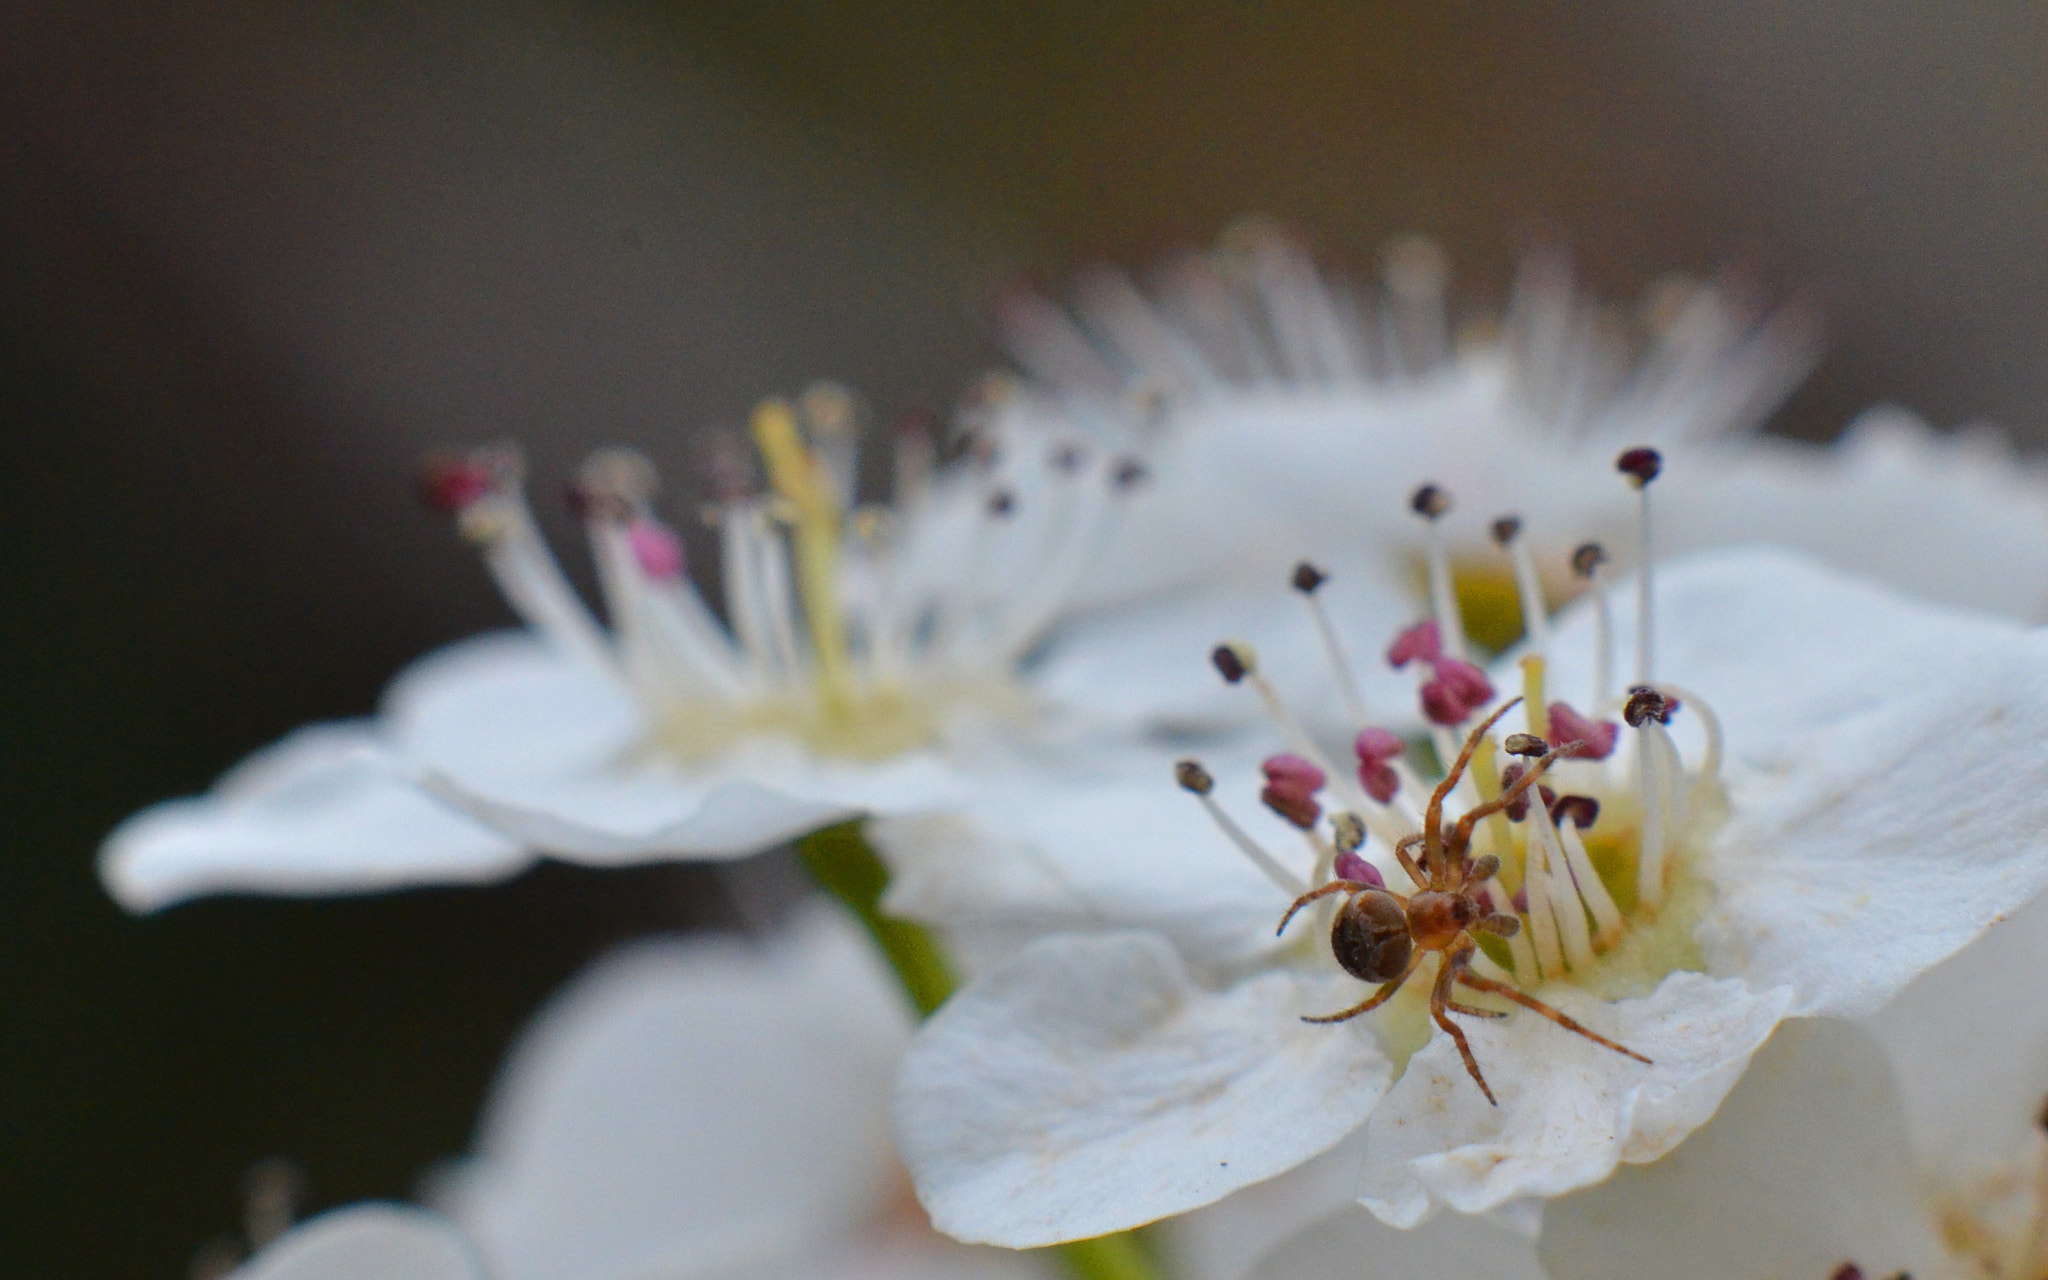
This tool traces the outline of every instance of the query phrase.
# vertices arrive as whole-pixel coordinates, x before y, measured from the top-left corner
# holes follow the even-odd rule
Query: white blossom
[[[740,1276],[817,1280],[1029,1280],[1043,1269],[1030,1259],[953,1244],[933,1234],[910,1202],[888,1140],[884,1100],[911,1018],[856,927],[834,909],[814,905],[767,943],[705,938],[637,943],[607,958],[560,992],[513,1048],[480,1123],[476,1151],[427,1179],[431,1212],[388,1206],[360,1207],[302,1224],[252,1261],[243,1274],[270,1280],[386,1274],[381,1258],[403,1253],[420,1277],[489,1277],[493,1280],[701,1280]]]
[[[1650,715],[1610,761],[1561,760],[1546,782],[1599,800],[1599,819],[1581,834],[1567,804],[1548,820],[1540,804],[1499,849],[1524,886],[1519,935],[1472,972],[1513,983],[1649,1063],[1520,1011],[1502,1020],[1457,1017],[1499,1105],[1490,1104],[1449,1036],[1429,1026],[1417,982],[1378,1013],[1328,1026],[1299,1020],[1344,1009],[1368,993],[1308,930],[1270,939],[1290,896],[1331,876],[1333,826],[1303,832],[1256,813],[1236,814],[1272,865],[1206,885],[1231,843],[1176,814],[1164,783],[1107,793],[1000,797],[933,823],[883,822],[874,835],[905,875],[899,906],[937,921],[1018,913],[1074,930],[1033,941],[970,985],[919,1033],[898,1085],[898,1139],[936,1226],[958,1238],[1020,1246],[1085,1236],[1184,1212],[1300,1164],[1360,1131],[1357,1196],[1387,1223],[1413,1226],[1443,1205],[1474,1214],[1564,1193],[1665,1154],[1711,1117],[1774,1026],[1786,1016],[1862,1017],[2048,884],[2048,794],[2033,738],[2048,709],[2048,640],[2001,620],[1913,603],[1780,552],[1739,551],[1659,569],[1652,686],[1679,706],[1668,731]],[[1547,637],[1542,684],[1574,705],[1613,707],[1594,687],[1603,605],[1589,599]],[[1407,883],[1383,836],[1414,829],[1421,796],[1411,786],[1379,806],[1330,765],[1329,799],[1364,816],[1376,873],[1395,889]],[[1041,876],[964,860],[947,876],[918,877],[920,847],[938,829],[963,840],[1060,850]],[[1252,924],[1262,897],[1265,942],[1204,940]],[[1637,626],[1615,619],[1606,648],[1634,652]],[[1503,689],[1523,684],[1529,669],[1508,662],[1491,677]],[[1087,816],[1115,807],[1123,817],[1091,835]]]

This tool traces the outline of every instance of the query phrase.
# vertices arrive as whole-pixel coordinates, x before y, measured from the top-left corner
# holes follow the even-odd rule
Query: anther
[[[1439,624],[1432,618],[1418,623],[1401,632],[1387,650],[1386,657],[1390,665],[1397,669],[1405,666],[1409,661],[1418,660],[1433,664],[1441,659],[1442,651]]]
[[[1515,733],[1507,736],[1502,747],[1507,754],[1525,757],[1540,757],[1548,752],[1550,746],[1543,738],[1527,733]]]
[[[1548,806],[1553,823],[1561,826],[1568,820],[1580,830],[1590,829],[1597,820],[1600,808],[1598,800],[1593,797],[1573,794],[1559,797]]]
[[[1507,802],[1502,812],[1510,821],[1519,822],[1526,818],[1530,802],[1525,790]],[[1516,784],[1527,770],[1520,762],[1506,766],[1500,773],[1500,785],[1503,793],[1512,792]]]
[[[1374,800],[1382,804],[1390,803],[1399,789],[1399,776],[1390,763],[1404,752],[1405,746],[1399,737],[1382,728],[1367,728],[1358,735],[1354,743],[1354,750],[1358,760],[1358,776],[1362,787]]]
[[[1119,491],[1129,491],[1142,483],[1148,478],[1148,471],[1143,463],[1133,458],[1126,457],[1118,461],[1112,471],[1112,485]]]
[[[1502,912],[1490,913],[1477,926],[1483,930],[1505,939],[1516,937],[1520,933],[1521,921],[1518,916]],[[1525,900],[1521,906],[1521,910],[1527,911]]]
[[[1237,684],[1256,668],[1255,655],[1249,646],[1239,643],[1226,643],[1217,646],[1211,653],[1211,661],[1227,683]]]
[[[1417,515],[1434,522],[1450,511],[1452,505],[1450,495],[1442,488],[1434,484],[1424,484],[1414,491],[1410,499],[1411,508]]]
[[[1007,489],[1001,489],[991,494],[988,499],[986,508],[989,515],[996,518],[1008,517],[1015,510],[1016,500],[1013,494]]]
[[[1497,545],[1503,548],[1509,547],[1521,532],[1522,522],[1518,516],[1504,516],[1495,520],[1491,526],[1492,536]]]
[[[1667,725],[1678,704],[1653,688],[1637,687],[1631,691],[1623,710],[1623,719],[1631,728],[1641,728],[1645,723],[1653,720],[1660,725]]]
[[[1333,872],[1336,879],[1367,884],[1377,888],[1384,888],[1384,877],[1377,867],[1353,851],[1345,851],[1338,854],[1333,866]]]
[[[1268,784],[1261,790],[1261,800],[1278,816],[1304,830],[1314,829],[1322,811],[1315,797],[1328,780],[1321,769],[1299,756],[1283,753],[1268,758],[1260,766]]]
[[[1468,882],[1479,883],[1492,879],[1498,872],[1502,862],[1496,854],[1486,854],[1475,860],[1466,874]]]
[[[1333,845],[1342,853],[1354,853],[1363,843],[1366,836],[1366,829],[1362,818],[1357,813],[1347,810],[1339,810],[1331,813],[1330,818]]]
[[[1662,462],[1661,454],[1653,448],[1639,446],[1625,450],[1617,457],[1615,465],[1617,470],[1629,478],[1631,484],[1638,489],[1645,487],[1660,474]]]
[[[1294,589],[1306,595],[1311,595],[1322,585],[1329,580],[1329,576],[1310,562],[1302,561],[1294,569],[1291,580]]]
[[[1072,475],[1078,472],[1085,458],[1085,452],[1078,444],[1066,443],[1056,448],[1050,458],[1050,465],[1055,472],[1064,475]]]
[[[1560,701],[1551,703],[1547,710],[1547,719],[1554,738],[1561,742],[1577,742],[1581,744],[1571,753],[1573,758],[1596,760],[1605,759],[1612,754],[1618,738],[1619,726],[1610,721],[1594,721],[1581,716],[1566,704]]]
[[[1576,577],[1587,580],[1592,579],[1597,571],[1608,560],[1604,550],[1598,543],[1590,542],[1579,545],[1571,555],[1571,565]]]
[[[495,491],[500,481],[500,468],[493,465],[493,458],[485,452],[461,453],[442,451],[428,455],[422,466],[419,481],[419,493],[422,501],[432,509],[446,515],[457,515],[472,504]]]
[[[1214,778],[1199,761],[1192,759],[1184,759],[1177,762],[1174,769],[1176,781],[1184,789],[1198,796],[1207,796],[1212,792],[1214,785]]]
[[[655,580],[673,580],[683,576],[686,563],[683,545],[673,532],[655,521],[643,519],[632,522],[628,532],[629,546],[643,573]]]
[[[1861,1268],[1853,1262],[1843,1262],[1832,1274],[1829,1280],[1864,1280],[1864,1274]]]

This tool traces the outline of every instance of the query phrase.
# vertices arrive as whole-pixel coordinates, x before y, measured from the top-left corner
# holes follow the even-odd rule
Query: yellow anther
[[[853,689],[837,583],[841,514],[840,503],[825,469],[803,442],[791,407],[779,398],[763,401],[752,414],[750,426],[773,489],[791,511],[799,593],[814,651],[821,696],[828,714],[845,716],[853,711]]]

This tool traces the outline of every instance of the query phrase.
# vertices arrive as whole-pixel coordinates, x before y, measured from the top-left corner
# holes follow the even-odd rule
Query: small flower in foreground
[[[2048,899],[2041,899],[1915,981],[1865,1024],[1820,1019],[1784,1025],[1712,1121],[1674,1154],[1547,1205],[1539,1248],[1552,1280],[1715,1276],[1729,1280],[1916,1276],[2019,1280],[2048,1275],[2048,1009],[2039,995],[2048,974]]]
[[[1624,445],[1649,443],[1685,469],[1688,485],[1666,496],[1661,533],[1668,555],[1755,541],[1791,548],[1926,598],[2038,620],[2048,600],[2048,479],[2019,463],[1994,432],[1939,435],[1901,409],[1873,409],[1828,448],[1757,436],[1756,429],[1800,380],[1815,358],[1814,320],[1800,305],[1769,311],[1739,287],[1664,277],[1631,309],[1586,294],[1556,253],[1527,257],[1504,311],[1451,334],[1448,259],[1434,243],[1412,235],[1389,244],[1379,285],[1326,277],[1296,241],[1270,222],[1252,218],[1227,231],[1216,250],[1171,263],[1143,292],[1118,271],[1098,270],[1079,279],[1071,312],[1032,296],[1018,297],[1005,313],[1008,341],[1026,370],[1077,405],[1105,414],[1135,400],[1251,510],[1267,541],[1336,561],[1355,582],[1362,567],[1339,558],[1360,547],[1390,583],[1411,586],[1423,549],[1399,502],[1423,478],[1439,480],[1479,517],[1519,507],[1544,564],[1560,564],[1570,537],[1621,545],[1632,516],[1624,496],[1597,480],[1598,465]],[[1496,649],[1514,636],[1516,584],[1491,553],[1489,524],[1451,516],[1445,532],[1472,634]],[[1203,511],[1185,512],[1179,536],[1191,546],[1212,535]],[[1555,571],[1542,584],[1561,600],[1580,584]],[[1633,551],[1624,546],[1614,573],[1633,571]]]
[[[908,1199],[887,1141],[882,1103],[911,1019],[852,922],[818,905],[765,945],[707,939],[637,944],[602,962],[559,994],[515,1047],[481,1119],[477,1153],[430,1176],[427,1197],[439,1214],[388,1207],[358,1208],[307,1223],[258,1256],[245,1274],[276,1280],[378,1276],[382,1251],[403,1243],[445,1262],[421,1277],[491,1276],[498,1280],[703,1280],[741,1275],[804,1275],[826,1280],[925,1275],[1028,1280],[1046,1270],[1036,1260],[959,1246],[933,1235]],[[310,1256],[351,1264],[318,1271],[292,1261]]]
[[[821,385],[792,405],[766,401],[751,424],[768,485],[757,489],[745,455],[717,467],[724,619],[712,611],[688,574],[681,540],[654,515],[655,474],[642,457],[614,449],[591,458],[570,492],[595,554],[609,625],[593,618],[542,542],[523,495],[524,466],[514,450],[492,447],[436,460],[423,490],[477,548],[528,631],[467,641],[424,659],[392,685],[378,720],[309,727],[250,759],[208,794],[140,813],[109,838],[100,865],[111,891],[135,910],[223,889],[318,892],[509,876],[542,852],[600,864],[657,857],[736,857],[868,811],[936,805],[961,785],[956,765],[986,756],[1029,771],[1024,757],[1053,743],[1114,751],[1135,735],[1090,699],[1113,684],[1119,708],[1142,704],[1142,684],[1090,662],[1086,639],[1075,639],[1025,675],[1021,663],[1043,645],[1143,479],[1136,460],[997,393],[982,409],[958,465],[935,469],[930,441],[914,435],[899,445],[894,507],[855,507],[853,407],[845,392]],[[1119,642],[1149,634],[1143,609],[1116,614]],[[1030,682],[1041,677],[1061,686],[1051,697]]]
[[[1592,593],[1557,630],[1532,612],[1530,650],[1489,677],[1521,695],[1522,733],[1483,736],[1443,814],[1462,814],[1441,855],[1425,836],[1427,788],[1409,774],[1383,804],[1326,759],[1240,649],[1244,683],[1268,701],[1287,748],[1324,775],[1317,825],[1281,824],[1277,848],[1225,805],[1235,766],[1183,770],[1207,816],[1261,878],[1269,920],[1330,879],[1347,851],[1374,867],[1384,890],[1347,862],[1345,895],[1416,898],[1452,845],[1470,841],[1466,881],[1502,923],[1466,971],[1558,1009],[1609,1045],[1474,994],[1431,1024],[1428,982],[1415,981],[1371,1013],[1329,1025],[1302,1020],[1354,1009],[1396,976],[1377,969],[1364,987],[1329,946],[1351,947],[1332,897],[1313,904],[1321,919],[1266,950],[1217,944],[1174,912],[1203,900],[1212,859],[1153,791],[1123,787],[1124,823],[1090,831],[1108,796],[976,801],[955,824],[1061,851],[1057,877],[1082,901],[1066,934],[1038,940],[969,986],[919,1033],[898,1086],[898,1139],[936,1225],[964,1239],[1023,1246],[1094,1234],[1185,1211],[1287,1169],[1361,1131],[1359,1200],[1390,1224],[1414,1225],[1442,1204],[1473,1213],[1572,1190],[1667,1152],[1710,1117],[1776,1023],[1788,1015],[1861,1016],[2048,884],[2048,778],[2033,742],[2048,715],[2048,641],[2010,624],[1909,603],[1787,555],[1749,550],[1664,567],[1638,587],[1635,625],[1611,622],[1605,592]],[[1205,912],[1249,928],[1254,890],[1239,876]],[[975,895],[956,883],[898,903],[937,917]],[[877,844],[914,867],[918,833],[900,821],[876,829]],[[1437,759],[1455,759],[1470,724],[1434,728]],[[1553,716],[1551,690],[1586,690],[1584,708]],[[1635,657],[1629,692],[1610,683],[1617,650]],[[1442,651],[1453,652],[1458,629],[1438,612]],[[1017,913],[1044,920],[1047,898],[1030,896]],[[971,908],[997,918],[995,885]],[[1167,838],[1123,847],[1148,826]]]

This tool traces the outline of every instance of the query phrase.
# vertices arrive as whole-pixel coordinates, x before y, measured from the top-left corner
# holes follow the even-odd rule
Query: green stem
[[[892,968],[921,1017],[929,1017],[959,985],[941,944],[933,934],[916,923],[883,915],[879,902],[888,883],[888,870],[865,838],[857,821],[820,830],[796,841],[797,852],[813,879],[857,914]],[[1124,1232],[1055,1246],[1067,1267],[1078,1280],[1159,1280],[1158,1268],[1136,1232]]]

